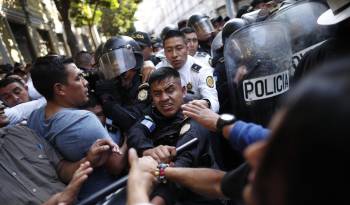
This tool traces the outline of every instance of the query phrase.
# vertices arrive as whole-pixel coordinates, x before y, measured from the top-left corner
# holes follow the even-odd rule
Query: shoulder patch
[[[156,126],[153,120],[150,116],[146,115],[148,116],[145,116],[143,120],[142,119],[141,124],[145,126],[150,132],[151,133],[155,130]]]
[[[213,88],[214,86],[214,80],[212,76],[208,76],[206,79],[206,83],[208,87]]]
[[[195,63],[191,66],[191,70],[193,70],[193,71],[198,73],[199,71],[199,70],[203,67]]]

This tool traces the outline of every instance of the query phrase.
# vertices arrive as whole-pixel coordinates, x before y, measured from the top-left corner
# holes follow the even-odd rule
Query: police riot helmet
[[[210,49],[211,49],[211,56],[212,58],[210,64],[211,62],[211,66],[215,67],[216,64],[220,59],[223,55],[223,48],[222,35],[222,31],[220,31],[215,37],[212,42]]]
[[[246,20],[239,18],[234,18],[225,23],[225,24],[222,30],[222,42],[225,43],[225,40],[233,33],[237,30],[241,28],[246,25],[248,25],[248,22]]]
[[[225,66],[230,93],[231,102],[235,103],[233,108],[236,112],[237,117],[243,120],[250,121],[264,125],[268,124],[278,104],[279,97],[288,91],[289,87],[289,80],[291,65],[291,58],[292,54],[289,36],[286,28],[281,22],[275,21],[262,21],[264,22],[255,23],[245,26],[232,34],[226,41],[224,48]]]
[[[291,38],[291,43],[293,55],[293,70],[295,69],[303,56],[307,51],[313,48],[328,39],[330,35],[329,27],[321,26],[317,24],[317,20],[320,15],[328,9],[325,3],[319,1],[305,0],[306,1],[301,1],[291,4],[280,9],[267,18],[270,20],[275,20],[283,22],[287,29]]]
[[[195,30],[199,40],[204,40],[208,39],[215,30],[208,16],[200,14],[195,14],[191,16],[188,21],[188,26],[193,28]]]
[[[140,69],[143,64],[143,58],[142,51],[138,44],[135,40],[130,37],[126,36],[117,36],[111,38],[105,42],[102,51],[102,55],[99,60],[100,64],[99,70],[104,74],[105,79],[112,79],[124,73],[129,70],[134,69]]]
[[[214,64],[216,64],[216,61],[221,57],[223,50],[223,45],[225,44],[225,40],[233,33],[237,30],[248,24],[248,22],[242,19],[238,18],[234,18],[226,22],[221,32],[218,33],[214,39],[211,46],[211,50],[212,62]]]
[[[99,60],[102,55],[104,43],[101,43],[97,48],[95,51],[94,55],[94,59],[96,64],[99,65]]]
[[[162,30],[160,34],[160,37],[163,42],[164,38],[169,31],[172,30],[178,30],[178,27],[177,26],[173,24],[168,24],[170,25],[165,26]]]

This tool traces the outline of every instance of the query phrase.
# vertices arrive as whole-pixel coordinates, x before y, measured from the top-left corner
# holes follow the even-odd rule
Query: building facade
[[[26,63],[30,63],[36,58],[51,53],[66,55],[71,55],[59,13],[53,0],[0,0],[0,64],[19,62]],[[88,32],[84,31],[88,28],[72,28],[75,33],[81,50],[93,51],[96,48],[91,44],[91,39]]]
[[[212,18],[220,15],[223,17],[229,16],[227,12],[228,7],[227,0],[190,0],[192,1],[184,0],[143,0],[139,5],[134,17],[138,20],[135,23],[135,29],[151,33],[159,34],[164,27],[170,24],[176,25],[179,21],[189,18],[192,14],[199,13],[205,14]],[[231,0],[233,5],[231,9],[235,15],[238,6],[250,3],[250,0]]]

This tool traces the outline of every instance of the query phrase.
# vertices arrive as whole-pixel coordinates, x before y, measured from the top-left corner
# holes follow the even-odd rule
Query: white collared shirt
[[[211,109],[216,112],[219,112],[219,107],[218,96],[216,88],[215,81],[213,77],[213,68],[204,65],[194,58],[188,54],[186,63],[179,69],[177,70],[180,75],[182,86],[186,86],[188,94],[192,94],[195,99],[208,99],[211,105]],[[156,65],[156,68],[167,66],[168,67],[172,67],[168,61],[165,59]],[[192,67],[198,67],[196,69]]]

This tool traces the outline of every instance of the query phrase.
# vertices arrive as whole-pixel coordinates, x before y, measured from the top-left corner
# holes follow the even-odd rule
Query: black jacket
[[[133,78],[132,87],[128,89],[123,88],[120,82],[113,80],[98,82],[96,88],[96,93],[102,100],[104,113],[108,118],[112,120],[114,125],[123,131],[126,131],[136,122],[144,115],[144,110],[151,106],[151,99],[149,93],[149,88],[143,88],[146,93],[146,97],[140,100],[140,92],[142,92],[142,89],[140,89],[141,82],[141,77],[138,72]]]

